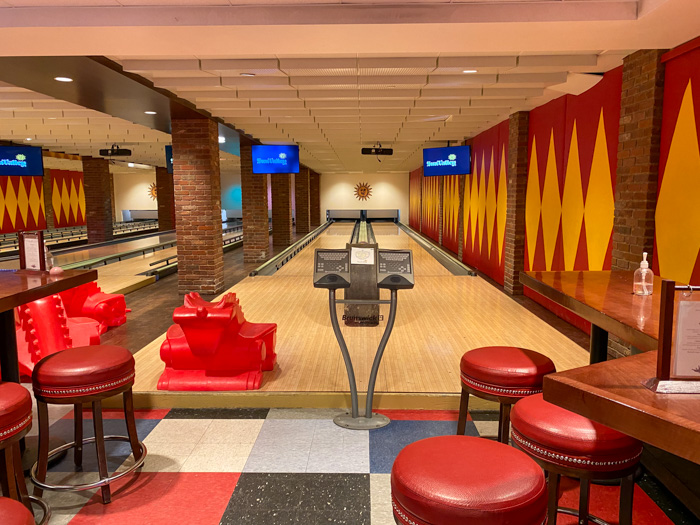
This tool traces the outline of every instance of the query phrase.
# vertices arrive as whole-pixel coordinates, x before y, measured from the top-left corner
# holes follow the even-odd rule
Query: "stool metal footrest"
[[[141,456],[135,464],[124,471],[114,475],[104,478],[92,483],[73,485],[59,485],[49,484],[37,480],[36,477],[38,462],[33,465],[30,475],[32,483],[43,490],[64,491],[81,491],[88,490],[105,486],[131,473],[135,470],[143,465],[147,453],[147,449],[143,442],[138,442],[141,449]],[[49,452],[48,457],[50,462],[52,457],[77,446],[75,440]],[[129,443],[129,438],[125,436],[111,436],[104,436],[104,441],[123,441]],[[93,443],[97,440],[93,437],[84,439],[83,438],[82,445]]]
[[[557,510],[558,513],[579,517],[579,511],[576,509],[562,507],[558,507]],[[598,517],[589,514],[588,521],[597,525],[610,525],[609,523],[602,519]]]
[[[28,497],[30,501],[38,506],[42,509],[43,515],[42,519],[38,523],[38,525],[43,525],[47,524],[51,517],[52,513],[49,505],[43,499],[36,497],[30,494]]]

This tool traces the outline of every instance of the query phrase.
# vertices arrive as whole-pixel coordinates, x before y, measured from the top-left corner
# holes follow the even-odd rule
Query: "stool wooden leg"
[[[558,512],[558,501],[560,481],[560,474],[549,471],[548,473],[548,514],[547,525],[556,525]]]
[[[95,439],[98,461],[98,467],[100,479],[104,479],[109,477],[107,466],[105,446],[103,425],[102,414],[101,401],[94,401],[92,404],[94,428],[95,430]],[[101,486],[101,492],[103,503],[107,504],[111,502],[111,493],[109,485]]]
[[[580,479],[580,487],[579,510],[578,525],[589,525],[589,506],[590,484],[590,480],[586,479]]]
[[[83,447],[83,407],[81,403],[74,404],[74,438],[76,445],[74,449],[74,464],[78,467],[82,467]]]
[[[17,443],[12,445],[11,452],[17,488],[22,503],[34,514],[29,497],[23,471],[19,443]]]
[[[634,479],[634,473],[621,480],[621,489],[619,513],[619,525],[632,525],[633,504],[634,486],[635,486]]]
[[[498,436],[498,441],[505,444],[509,444],[510,424],[510,413],[511,405],[503,403],[500,406],[500,414]]]
[[[139,442],[135,421],[132,390],[130,389],[123,393],[124,409],[126,425],[132,451],[135,462],[140,459],[142,452]]]
[[[466,390],[462,389],[460,403],[459,415],[458,424],[457,435],[464,435],[466,428],[466,424],[468,411],[469,399],[469,394]]]
[[[37,400],[37,406],[39,422],[39,445],[37,465],[36,479],[41,482],[46,482],[46,477],[48,464],[49,442],[49,423],[48,408],[47,403]],[[38,487],[34,487],[34,497],[41,497],[44,491]]]
[[[6,480],[7,486],[7,490],[5,493],[5,485],[3,489],[5,496],[15,500],[20,500],[17,488],[17,480],[15,475],[14,466],[13,453],[12,455],[13,446],[8,446],[1,451],[3,457],[2,468],[3,466],[2,477]]]

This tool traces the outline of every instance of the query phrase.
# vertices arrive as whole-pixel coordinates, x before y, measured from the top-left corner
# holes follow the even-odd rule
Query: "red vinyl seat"
[[[473,349],[462,356],[460,364],[462,391],[458,429],[458,434],[463,435],[465,430],[469,398],[469,394],[500,403],[499,441],[507,443],[508,439],[510,406],[522,398],[542,392],[543,377],[556,371],[554,363],[547,357],[535,351],[518,347],[502,346],[492,346]]]
[[[631,525],[634,488],[634,474],[642,453],[642,443],[615,430],[545,401],[541,393],[522,399],[516,403],[511,414],[513,443],[531,456],[548,472],[549,486],[548,525],[556,525],[557,514],[561,512],[579,517],[579,523],[587,523],[589,519],[589,504],[590,480],[621,479],[621,486],[618,524]],[[558,508],[558,488],[561,475],[580,478],[581,486],[578,509]]]
[[[46,357],[36,365],[33,375],[33,386],[35,393],[45,397],[73,397],[83,395],[95,395],[122,387],[134,379],[135,362],[131,353],[126,349],[115,346],[88,346],[69,349]]]
[[[29,392],[23,387],[17,383],[5,382],[0,384],[0,442],[9,440],[10,438],[27,430],[31,427],[32,417],[32,401]]]
[[[4,525],[35,525],[35,521],[31,512],[21,503],[13,499],[5,497],[0,497],[0,522]]]
[[[395,521],[402,525],[540,525],[544,522],[547,508],[546,485],[542,470],[532,459],[520,451],[506,445],[482,438],[462,436],[440,436],[417,441],[405,447],[396,458],[391,473],[392,503]]]

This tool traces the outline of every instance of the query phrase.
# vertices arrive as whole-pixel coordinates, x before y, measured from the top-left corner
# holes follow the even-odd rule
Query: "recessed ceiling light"
[[[154,115],[158,113],[154,111],[153,111],[144,111],[145,114],[150,115]]]
[[[49,117],[46,119],[50,120],[54,120],[57,118],[55,117]]]
[[[30,138],[26,138],[25,140],[27,141],[31,141],[34,139]]]
[[[60,77],[55,77],[54,80],[67,83],[69,82],[73,82],[73,79],[68,77],[58,76]]]
[[[256,75],[253,73],[240,73],[240,76],[254,77]]]
[[[133,168],[134,167],[134,163],[130,162],[127,164],[129,168]]]
[[[466,69],[468,70],[463,70],[463,73],[467,74],[472,73],[477,73],[477,70],[473,69]]]

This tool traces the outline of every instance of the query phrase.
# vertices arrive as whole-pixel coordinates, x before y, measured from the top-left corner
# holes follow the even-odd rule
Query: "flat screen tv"
[[[291,173],[299,173],[299,147],[295,145],[254,145],[252,148],[252,153],[253,173],[258,174]]]
[[[423,150],[423,161],[424,159],[423,172],[423,176],[441,176],[471,174],[471,146],[456,146],[454,147],[431,148]]]
[[[167,173],[172,174],[174,173],[173,158],[173,154],[172,145],[166,145],[165,147],[165,151],[166,163]]]
[[[42,151],[40,147],[22,146],[0,146],[0,176],[43,176],[43,164]]]

